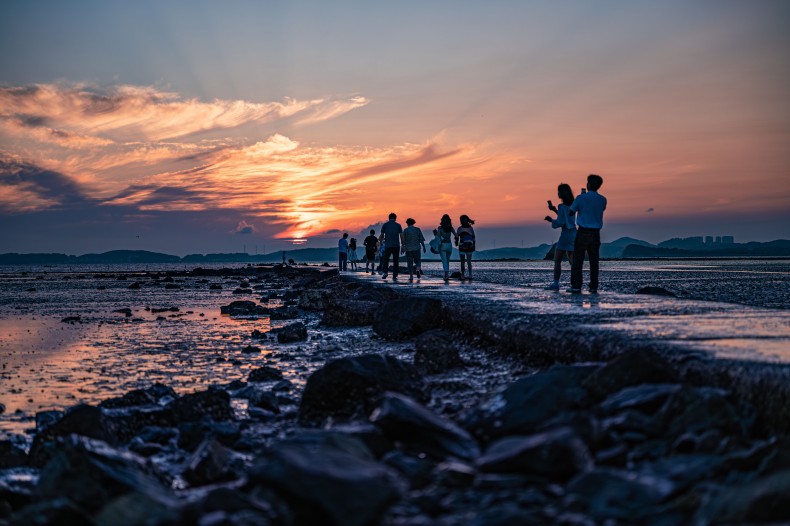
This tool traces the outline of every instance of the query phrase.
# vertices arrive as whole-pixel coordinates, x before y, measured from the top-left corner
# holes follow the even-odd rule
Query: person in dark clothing
[[[370,234],[364,239],[363,244],[365,248],[366,264],[365,271],[367,274],[369,266],[371,276],[375,272],[375,262],[379,241],[375,234],[375,230],[370,230]]]
[[[576,213],[576,222],[578,228],[575,240],[571,276],[571,287],[566,291],[575,294],[581,293],[583,277],[583,266],[586,253],[587,254],[590,266],[590,274],[589,291],[593,294],[598,293],[599,275],[599,267],[600,231],[603,225],[603,214],[607,204],[606,198],[598,193],[598,189],[603,185],[603,179],[598,175],[592,174],[587,177],[586,191],[577,196],[568,210],[572,213]]]
[[[404,242],[403,237],[403,229],[401,225],[396,222],[397,216],[395,213],[390,213],[388,221],[382,225],[380,239],[384,245],[384,254],[382,260],[383,279],[387,278],[388,274],[389,258],[393,257],[393,281],[397,281],[399,267],[399,259],[401,248],[401,244]]]

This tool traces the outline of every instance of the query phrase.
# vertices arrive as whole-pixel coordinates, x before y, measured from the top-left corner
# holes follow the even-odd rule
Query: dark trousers
[[[346,271],[347,269],[347,253],[344,253],[340,252],[339,255],[339,270],[342,271]]]
[[[382,271],[387,274],[388,270],[390,255],[393,259],[393,277],[398,277],[399,264],[400,246],[396,247],[386,247],[382,259]]]
[[[590,280],[589,285],[590,289],[597,290],[599,278],[599,251],[601,243],[600,240],[600,229],[591,229],[579,227],[575,239],[571,275],[571,287],[577,289],[581,289],[583,278],[583,266],[586,253],[587,254],[590,266]]]

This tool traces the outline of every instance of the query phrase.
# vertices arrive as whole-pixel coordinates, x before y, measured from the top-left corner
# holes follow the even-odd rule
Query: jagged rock
[[[409,481],[409,486],[413,489],[419,489],[428,486],[433,480],[434,463],[418,456],[410,456],[399,450],[394,450],[384,455],[381,462],[397,471]]]
[[[222,290],[222,286],[219,284],[212,284],[209,286],[209,290]]]
[[[77,506],[69,500],[64,498],[57,498],[36,503],[26,507],[10,517],[9,525],[14,526],[40,525],[85,526],[96,526],[94,522]]]
[[[0,473],[0,524],[13,511],[18,511],[33,502],[35,491],[35,485],[37,481],[38,472],[30,468],[23,468],[17,467],[13,469],[3,469]]]
[[[139,434],[134,438],[138,438],[141,442],[148,443],[152,443],[161,445],[165,445],[169,443],[178,436],[178,432],[175,428],[155,426],[147,426],[141,430]]]
[[[246,300],[241,300],[239,301],[234,301],[227,305],[221,307],[220,309],[222,314],[226,314],[232,316],[258,316],[267,315],[270,311],[265,307],[259,305],[252,301]]]
[[[790,519],[790,507],[788,507],[788,495],[790,495],[790,470],[783,470],[744,484],[726,489],[713,499],[697,513],[696,518],[699,524],[755,524],[759,523],[786,524]]]
[[[660,353],[647,349],[633,349],[622,354],[597,371],[593,372],[582,384],[594,398],[601,399],[626,387],[643,384],[670,383],[676,383],[680,380],[678,372]]]
[[[161,383],[154,383],[150,388],[132,390],[120,397],[105,400],[100,403],[99,407],[110,409],[116,408],[138,406],[152,404],[159,404],[178,397],[173,389]]]
[[[664,478],[606,468],[599,468],[579,475],[571,480],[567,487],[567,494],[564,500],[566,506],[577,510],[581,509],[599,521],[615,519],[638,523],[640,517],[649,516],[655,512],[655,508],[675,491],[675,485]]]
[[[131,317],[132,315],[132,310],[129,308],[120,308],[122,309],[117,309],[112,312],[114,313],[118,313],[123,314],[127,317]]]
[[[467,432],[454,424],[441,418],[408,397],[397,393],[387,392],[370,415],[370,421],[380,427],[390,439],[400,442],[416,453],[423,453],[441,458],[450,456],[468,460],[475,460],[480,453],[477,443]]]
[[[37,487],[37,494],[41,497],[47,499],[67,498],[82,508],[91,512],[96,512],[119,496],[130,493],[144,494],[158,501],[168,501],[169,491],[161,481],[158,474],[142,459],[133,454],[116,450],[103,442],[71,435],[58,444],[52,459],[41,471]]]
[[[250,385],[238,391],[233,396],[237,398],[247,399],[250,407],[256,407],[268,410],[275,414],[281,413],[277,397],[272,391],[267,391],[254,385]]]
[[[593,467],[593,459],[584,442],[569,428],[558,428],[547,432],[526,436],[513,436],[504,438],[492,443],[478,462],[480,469],[487,472],[514,473],[522,473],[542,477],[556,481],[563,481],[581,472],[587,471]]]
[[[414,358],[415,365],[429,374],[440,373],[455,368],[463,367],[465,365],[459,354],[458,347],[451,333],[440,329],[434,329],[423,333],[418,336],[415,341],[416,352]]]
[[[115,446],[121,442],[119,435],[112,421],[101,408],[84,404],[80,404],[71,408],[59,419],[37,433],[33,441],[29,455],[31,466],[42,467],[50,460],[53,450],[53,441],[58,437],[63,437],[73,434],[100,440]]]
[[[282,372],[275,368],[270,366],[264,366],[251,370],[248,375],[248,382],[260,382],[275,381],[283,379]]]
[[[500,506],[485,510],[478,513],[474,520],[468,526],[517,526],[546,523],[542,515],[538,510],[522,508],[514,504],[505,504]]]
[[[345,436],[351,437],[363,443],[369,450],[375,458],[380,458],[393,449],[394,446],[392,442],[383,432],[380,428],[368,422],[350,422],[331,427],[331,431],[339,433]]]
[[[45,428],[59,420],[63,417],[65,411],[53,410],[49,410],[35,413],[36,433],[41,433]]]
[[[230,452],[214,438],[210,437],[203,441],[192,455],[182,475],[187,482],[193,486],[200,486],[233,479],[235,475],[229,466],[230,458]]]
[[[636,294],[654,295],[670,297],[676,297],[676,294],[664,288],[655,286],[646,286],[637,290]]]
[[[227,392],[218,390],[208,390],[185,395],[175,400],[170,406],[172,411],[175,422],[185,422],[198,421],[205,417],[218,421],[233,419],[233,411],[230,402],[230,397]]]
[[[679,384],[647,384],[623,389],[607,398],[598,406],[606,413],[612,414],[626,410],[636,410],[646,414],[653,414],[657,412],[671,396],[680,391],[684,387]]]
[[[274,309],[270,309],[270,318],[273,320],[288,320],[295,319],[299,317],[299,312],[297,308],[289,306],[282,306]]]
[[[197,422],[184,422],[178,426],[178,447],[186,450],[192,452],[206,439],[210,437],[214,437],[222,444],[229,447],[239,440],[241,433],[238,423],[228,421],[224,422],[216,422],[209,420],[204,420]]]
[[[251,336],[252,339],[260,340],[264,340],[268,338],[265,332],[263,332],[257,329],[256,329],[252,331]]]
[[[325,289],[307,289],[301,291],[299,298],[299,304],[302,309],[307,310],[323,310],[325,306],[325,302],[329,297],[329,291]]]
[[[63,323],[72,323],[70,324],[82,322],[81,321],[81,316],[68,316],[61,319],[62,324]]]
[[[755,421],[756,416],[753,409],[745,404],[737,405],[729,393],[721,389],[705,387],[695,387],[683,386],[680,390],[676,391],[662,408],[660,416],[665,423],[668,434],[672,436],[678,436],[686,432],[705,432],[714,429],[720,431],[723,435],[732,437],[747,436]]]
[[[276,334],[279,343],[289,343],[307,340],[308,335],[306,326],[301,322],[297,322],[271,331]]]
[[[477,408],[467,413],[464,418],[464,427],[472,431],[474,435],[486,441],[504,436],[517,434],[524,435],[530,434],[546,421],[565,411],[584,406],[587,401],[587,392],[579,385],[597,368],[597,366],[555,366],[547,370],[518,380]]]
[[[414,366],[387,355],[369,354],[355,357],[343,358],[331,361],[308,378],[303,394],[300,409],[300,419],[303,423],[323,419],[327,417],[348,418],[361,413],[368,414],[373,409],[376,399],[388,390],[401,393],[421,401],[425,399],[424,382]]]
[[[286,379],[278,381],[273,387],[272,385],[272,390],[276,392],[285,391],[290,391],[293,387],[293,383],[289,380]]]
[[[436,298],[410,297],[405,299],[393,301],[382,305],[376,312],[373,325],[373,330],[382,337],[389,340],[398,340],[407,339],[433,328],[437,328],[441,324],[442,318],[442,302]]]
[[[16,468],[16,467],[27,466],[27,455],[25,451],[9,440],[0,440],[0,469]]]
[[[379,307],[378,303],[370,301],[349,300],[342,302],[330,302],[323,311],[322,324],[330,327],[353,326],[363,326],[372,325],[376,311]]]
[[[259,347],[250,345],[248,345],[243,348],[242,348],[241,352],[244,354],[258,354],[262,351]]]
[[[134,282],[127,287],[127,289],[133,290],[137,290],[141,289],[141,283],[139,282]]]
[[[6,408],[4,404],[0,403],[0,415],[2,415],[5,411]]]
[[[402,490],[402,484],[392,470],[360,454],[350,451],[348,447],[340,447],[318,440],[313,443],[294,441],[280,442],[262,454],[250,470],[248,477],[251,482],[258,482],[274,488],[288,501],[292,502],[297,524],[330,524],[338,526],[363,526],[379,522],[384,511],[397,500]]]

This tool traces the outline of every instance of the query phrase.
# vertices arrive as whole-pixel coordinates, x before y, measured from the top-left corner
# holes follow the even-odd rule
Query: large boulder
[[[148,388],[132,390],[120,397],[105,400],[100,403],[99,407],[110,409],[128,407],[156,404],[177,398],[177,395],[173,389],[161,383],[156,383]]]
[[[37,487],[37,493],[41,498],[48,499],[65,498],[91,513],[97,512],[117,498],[130,493],[142,494],[166,505],[170,505],[170,493],[160,476],[141,458],[130,453],[117,450],[102,442],[77,436],[70,436],[59,442],[53,457],[41,471]]]
[[[679,374],[666,358],[654,351],[647,349],[632,349],[620,355],[592,374],[584,381],[583,385],[594,398],[601,399],[626,387],[643,384],[674,383],[680,381]]]
[[[467,413],[464,418],[464,426],[482,440],[487,441],[509,435],[527,435],[532,433],[543,423],[565,411],[582,407],[588,402],[587,391],[581,387],[581,383],[598,367],[594,366],[553,366],[549,369],[518,380],[477,408]]]
[[[9,440],[0,440],[0,469],[4,469],[20,467],[27,465],[27,455],[24,450],[11,441]]]
[[[400,497],[403,487],[394,472],[365,454],[366,449],[360,442],[356,451],[346,444],[333,445],[330,441],[313,440],[306,441],[291,440],[276,444],[258,458],[248,474],[251,483],[258,483],[273,489],[290,503],[296,515],[296,524],[323,524],[339,526],[363,526],[380,522],[384,511]]]
[[[273,367],[264,365],[258,368],[251,370],[248,375],[248,382],[265,382],[282,380],[283,378],[282,372]]]
[[[415,345],[416,350],[414,358],[414,362],[417,367],[429,374],[440,373],[455,368],[463,367],[464,363],[460,356],[457,343],[454,341],[453,334],[448,331],[440,329],[433,329],[423,333],[416,338]]]
[[[183,477],[191,486],[200,486],[219,482],[235,478],[235,474],[230,468],[231,453],[220,443],[215,438],[211,437],[202,442],[189,460],[186,468],[183,473]]]
[[[401,340],[410,338],[430,329],[439,327],[442,320],[442,302],[436,298],[414,297],[398,300],[383,304],[376,312],[373,325],[373,330],[382,337],[388,340]]]
[[[319,421],[327,417],[331,417],[344,419],[363,414],[367,416],[373,408],[376,401],[385,391],[399,392],[422,401],[425,397],[425,387],[422,378],[413,366],[389,355],[369,354],[355,357],[343,358],[331,361],[308,378],[303,394],[300,409],[300,422],[305,423]]]
[[[585,443],[569,428],[558,428],[546,432],[528,436],[513,436],[504,438],[492,443],[478,462],[480,469],[485,472],[508,473],[523,473],[557,481],[563,481],[579,473],[593,468],[593,459]]]
[[[465,430],[433,413],[409,397],[388,391],[383,397],[370,416],[370,421],[380,427],[390,439],[401,443],[417,454],[426,454],[436,457],[443,458],[450,456],[466,460],[474,460],[480,455],[477,443]]]
[[[307,329],[304,323],[300,322],[296,322],[278,329],[273,329],[271,332],[276,335],[279,343],[289,343],[307,340],[308,334]]]

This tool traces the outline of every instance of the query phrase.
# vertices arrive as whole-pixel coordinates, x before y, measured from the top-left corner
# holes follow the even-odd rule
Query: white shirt
[[[570,212],[577,212],[576,223],[579,227],[593,229],[601,229],[603,226],[603,213],[606,208],[607,202],[606,198],[595,191],[588,191],[577,196],[570,208]]]

